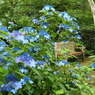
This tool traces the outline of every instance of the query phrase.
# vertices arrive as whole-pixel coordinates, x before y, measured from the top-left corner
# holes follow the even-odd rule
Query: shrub
[[[1,32],[0,39],[1,37],[0,46],[0,79],[1,77],[0,84],[0,89],[1,95],[9,95],[13,94],[20,95],[26,94],[24,95],[32,95],[30,94],[37,95],[61,95],[59,94],[66,95],[77,95],[83,95],[87,94],[90,95],[94,93],[94,92],[93,88],[88,85],[89,73],[91,73],[92,69],[88,67],[84,66],[80,66],[79,64],[70,63],[65,60],[60,61],[56,61],[56,59],[54,53],[54,45],[55,41],[59,42],[60,41],[67,41],[69,40],[78,42],[81,37],[78,34],[77,30],[74,29],[79,28],[78,24],[74,21],[72,21],[77,19],[71,17],[65,12],[61,12],[55,11],[55,10],[52,6],[48,5],[47,5],[40,11],[42,14],[39,21],[33,17],[31,26],[29,27],[23,27],[23,28],[19,30],[15,30],[12,32],[10,32],[4,27],[0,29],[0,34]],[[12,25],[15,26],[12,24],[9,28],[12,28]]]

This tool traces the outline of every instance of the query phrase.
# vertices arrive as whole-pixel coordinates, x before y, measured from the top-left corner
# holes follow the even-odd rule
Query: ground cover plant
[[[72,63],[68,62],[65,60],[58,60],[56,61],[54,49],[54,43],[62,41],[66,42],[70,40],[70,41],[74,41],[79,45],[81,45],[81,40],[80,42],[81,37],[78,33],[77,29],[79,29],[79,27],[76,21],[76,18],[72,17],[69,16],[67,12],[62,12],[56,11],[53,7],[49,5],[45,5],[43,9],[39,11],[42,16],[38,19],[32,18],[31,21],[31,25],[28,27],[24,27],[18,30],[13,30],[11,33],[10,30],[16,25],[12,22],[8,22],[11,24],[8,28],[4,27],[1,23],[0,32],[0,83],[0,95],[14,95],[12,94],[21,95],[72,95],[94,95],[95,91],[94,90],[89,84],[89,79],[92,77],[94,78],[94,76],[88,76],[90,75],[93,69],[89,66],[90,67],[84,66],[82,66],[77,63]]]

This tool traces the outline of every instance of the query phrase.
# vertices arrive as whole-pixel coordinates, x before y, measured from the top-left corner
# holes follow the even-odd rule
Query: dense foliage
[[[30,94],[37,95],[61,95],[59,94],[66,95],[94,95],[94,91],[92,87],[88,84],[90,79],[95,77],[90,75],[93,69],[91,67],[92,66],[93,68],[93,63],[90,67],[85,66],[82,66],[77,63],[72,63],[68,62],[65,60],[58,60],[57,62],[54,53],[54,45],[55,41],[60,42],[58,41],[62,41],[66,42],[70,40],[73,41],[80,42],[81,37],[76,29],[80,29],[76,21],[76,18],[72,17],[71,17],[67,14],[69,13],[56,11],[52,6],[48,5],[47,5],[39,12],[43,15],[38,19],[32,18],[32,19],[31,23],[29,27],[25,26],[22,28],[18,30],[13,30],[11,33],[9,30],[14,28],[15,24],[13,22],[9,22],[10,24],[8,27],[8,29],[1,24],[0,31],[1,35],[0,36],[0,95],[14,95],[12,94],[21,95],[32,95]]]
[[[93,30],[95,29],[93,25],[93,19],[91,11],[89,4],[87,0],[86,1],[84,0],[77,0],[79,1],[73,0],[27,0],[29,1],[25,0],[1,0],[0,5],[0,21],[2,21],[4,25],[8,27],[9,26],[9,22],[15,22],[13,23],[18,25],[17,26],[13,26],[15,27],[9,31],[13,31],[15,29],[19,29],[25,26],[28,26],[28,28],[31,24],[31,17],[35,17],[37,18],[42,14],[38,14],[39,9],[41,9],[44,5],[49,4],[55,7],[57,10],[62,11],[66,11],[72,16],[76,17],[78,21],[77,21],[80,26],[80,30],[79,32],[83,39],[83,41],[87,49],[92,51],[92,49],[94,53],[95,52],[95,48],[93,44],[94,44],[95,40],[95,37],[93,36],[91,36],[95,34],[95,32]],[[93,46],[89,47],[89,44]],[[89,33],[91,34],[90,36]],[[92,40],[93,38],[93,42]]]

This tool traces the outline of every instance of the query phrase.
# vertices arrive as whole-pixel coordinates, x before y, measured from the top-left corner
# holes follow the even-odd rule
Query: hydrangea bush
[[[8,31],[16,24],[10,22],[11,24],[8,28],[4,27],[1,23],[0,32],[0,82],[0,95],[14,95],[12,94],[21,95],[62,95],[92,95],[94,92],[93,88],[88,84],[90,79],[94,77],[89,74],[94,70],[90,67],[82,66],[77,63],[71,63],[65,60],[60,61],[56,61],[54,50],[54,43],[62,41],[66,42],[70,40],[71,41],[75,41],[78,43],[81,38],[81,37],[78,33],[77,29],[79,29],[79,27],[77,23],[76,22],[76,18],[72,17],[71,17],[67,14],[69,13],[56,11],[52,6],[48,5],[46,5],[40,12],[42,16],[38,19],[32,18],[30,27],[24,27],[18,30],[13,30],[12,32]]]

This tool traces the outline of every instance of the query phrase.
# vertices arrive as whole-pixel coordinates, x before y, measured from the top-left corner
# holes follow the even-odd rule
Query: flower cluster
[[[28,81],[30,84],[34,83],[30,78],[26,76],[20,79],[20,81],[18,81],[16,77],[15,78],[12,74],[8,74],[6,77],[6,80],[8,83],[0,86],[0,91],[9,91],[13,93],[14,94],[16,94],[17,90],[22,88],[24,84],[25,85]]]
[[[64,93],[62,90],[62,95],[65,93],[67,94],[68,90],[67,87],[71,88],[71,84],[73,89],[78,91],[79,87],[75,85],[79,82],[75,79],[80,77],[78,75],[76,71],[69,68],[73,66],[72,65],[71,63],[65,60],[60,61],[60,60],[56,62],[55,56],[54,53],[54,46],[55,42],[59,41],[63,41],[66,42],[69,40],[81,39],[81,37],[78,33],[77,29],[79,29],[79,25],[75,22],[76,18],[72,17],[69,16],[68,13],[64,12],[60,12],[56,11],[53,7],[49,5],[45,5],[43,9],[39,12],[41,12],[44,14],[39,18],[41,19],[37,19],[33,18],[31,21],[32,24],[28,27],[27,26],[23,27],[20,29],[11,31],[11,33],[8,29],[9,29],[16,24],[12,23],[14,22],[9,22],[10,26],[7,28],[2,26],[1,24],[0,31],[1,34],[0,37],[0,78],[1,76],[0,83],[0,92],[6,95],[6,93],[10,93],[20,95],[22,92],[26,95],[30,94],[37,95],[41,94],[46,95],[50,94],[51,95],[56,95],[56,92],[58,92],[64,88],[66,87],[66,92],[64,89]],[[78,69],[80,66],[80,68],[82,67],[78,64],[74,66]],[[80,83],[80,84],[84,86],[84,85]],[[83,73],[84,75],[84,70]]]

